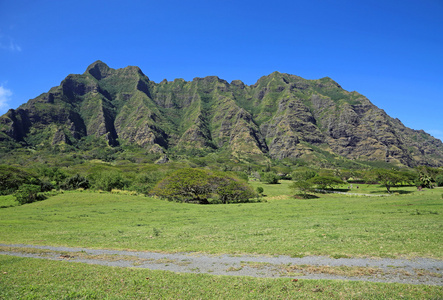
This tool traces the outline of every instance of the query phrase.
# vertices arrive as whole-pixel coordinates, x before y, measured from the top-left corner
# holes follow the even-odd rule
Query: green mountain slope
[[[239,159],[258,161],[268,159],[302,158],[306,160],[317,160],[320,154],[362,161],[382,161],[409,166],[422,165],[443,166],[443,143],[422,131],[417,131],[406,127],[397,119],[393,119],[359,93],[346,91],[330,78],[307,80],[297,76],[275,72],[261,78],[253,85],[249,86],[238,80],[229,83],[215,76],[195,79],[189,82],[179,79],[154,83],[137,67],[130,66],[122,69],[112,69],[99,60],[88,67],[84,74],[70,75],[57,86],[0,117],[0,146],[7,150],[16,147],[51,147],[64,144],[76,146],[79,141],[89,138],[104,139],[109,146],[133,145],[160,154],[201,152],[199,153],[223,152]]]

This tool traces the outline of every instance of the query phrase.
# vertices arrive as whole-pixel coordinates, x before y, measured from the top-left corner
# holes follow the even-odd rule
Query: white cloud
[[[12,95],[13,94],[11,90],[4,88],[1,84],[0,87],[0,112],[7,112],[5,111],[9,108],[8,101],[10,101],[10,98]]]
[[[3,35],[0,34],[0,49],[7,50],[13,52],[21,52],[22,50],[21,46],[20,46],[13,41],[13,39],[7,36]]]

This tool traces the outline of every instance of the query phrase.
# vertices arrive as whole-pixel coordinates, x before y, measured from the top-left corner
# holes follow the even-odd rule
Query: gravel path
[[[144,268],[177,272],[200,273],[223,275],[264,277],[288,277],[300,279],[330,279],[353,280],[380,282],[395,282],[411,284],[423,284],[443,286],[443,261],[423,258],[407,259],[399,259],[341,258],[337,259],[318,256],[310,256],[299,258],[284,256],[262,256],[244,255],[240,256],[224,255],[211,255],[195,253],[166,253],[79,248],[43,246],[16,244],[17,245],[1,244],[0,254],[18,256],[70,261],[110,266]]]
[[[393,196],[390,194],[370,194],[358,193],[342,192],[338,191],[324,190],[316,189],[315,191],[322,193],[326,193],[341,194],[351,196],[359,196],[376,197],[384,197]]]

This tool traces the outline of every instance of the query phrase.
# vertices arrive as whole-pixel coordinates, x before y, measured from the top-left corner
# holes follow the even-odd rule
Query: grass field
[[[44,245],[174,252],[179,251],[193,251],[209,253],[256,254],[303,256],[308,255],[325,255],[333,257],[426,257],[443,259],[443,204],[441,188],[419,192],[414,188],[401,188],[402,192],[388,197],[372,197],[335,194],[317,195],[321,198],[303,200],[290,197],[289,181],[276,185],[266,185],[255,181],[251,185],[264,187],[267,202],[223,205],[203,205],[174,203],[148,197],[94,192],[67,192],[37,203],[15,206],[12,196],[0,196],[0,239],[0,243],[11,244],[23,243]],[[443,297],[442,287],[435,286],[316,280],[269,279],[242,277],[228,277],[198,274],[177,274],[169,272],[97,266],[35,259],[0,256],[0,299],[39,299],[43,298],[80,299],[207,298],[298,298],[335,299],[438,299]],[[364,193],[384,193],[383,188],[369,186],[358,189]]]
[[[59,261],[50,261],[39,259],[13,257],[0,255],[0,299],[280,299],[434,299],[441,299],[443,295],[443,288],[436,286],[376,283],[333,280],[296,280],[288,278],[260,278],[178,273],[143,269],[110,267]]]
[[[335,257],[357,256],[382,257],[412,257],[416,256],[443,259],[443,208],[440,189],[436,189],[386,197],[360,197],[330,194],[307,200],[294,199],[289,196],[288,181],[281,184],[265,186],[268,202],[224,205],[200,205],[169,202],[148,197],[88,192],[71,192],[58,195],[43,201],[25,205],[0,209],[0,242],[51,245],[78,246],[97,248],[128,249],[172,252],[183,251],[193,251],[211,253],[251,253],[275,255],[284,254],[292,256],[323,255]]]

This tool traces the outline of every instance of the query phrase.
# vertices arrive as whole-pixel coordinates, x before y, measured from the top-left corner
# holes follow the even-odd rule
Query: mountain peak
[[[112,69],[107,65],[103,62],[99,60],[95,61],[95,62],[88,66],[85,73],[88,73],[98,80],[99,80],[106,77],[110,75]]]
[[[343,88],[335,81],[332,78],[328,77],[324,77],[322,78],[317,80],[319,83],[328,86],[326,85],[334,86],[341,89]]]
[[[138,66],[128,66],[122,69],[121,70],[125,73],[135,75],[139,75],[145,77],[149,80],[149,79],[142,71]]]

